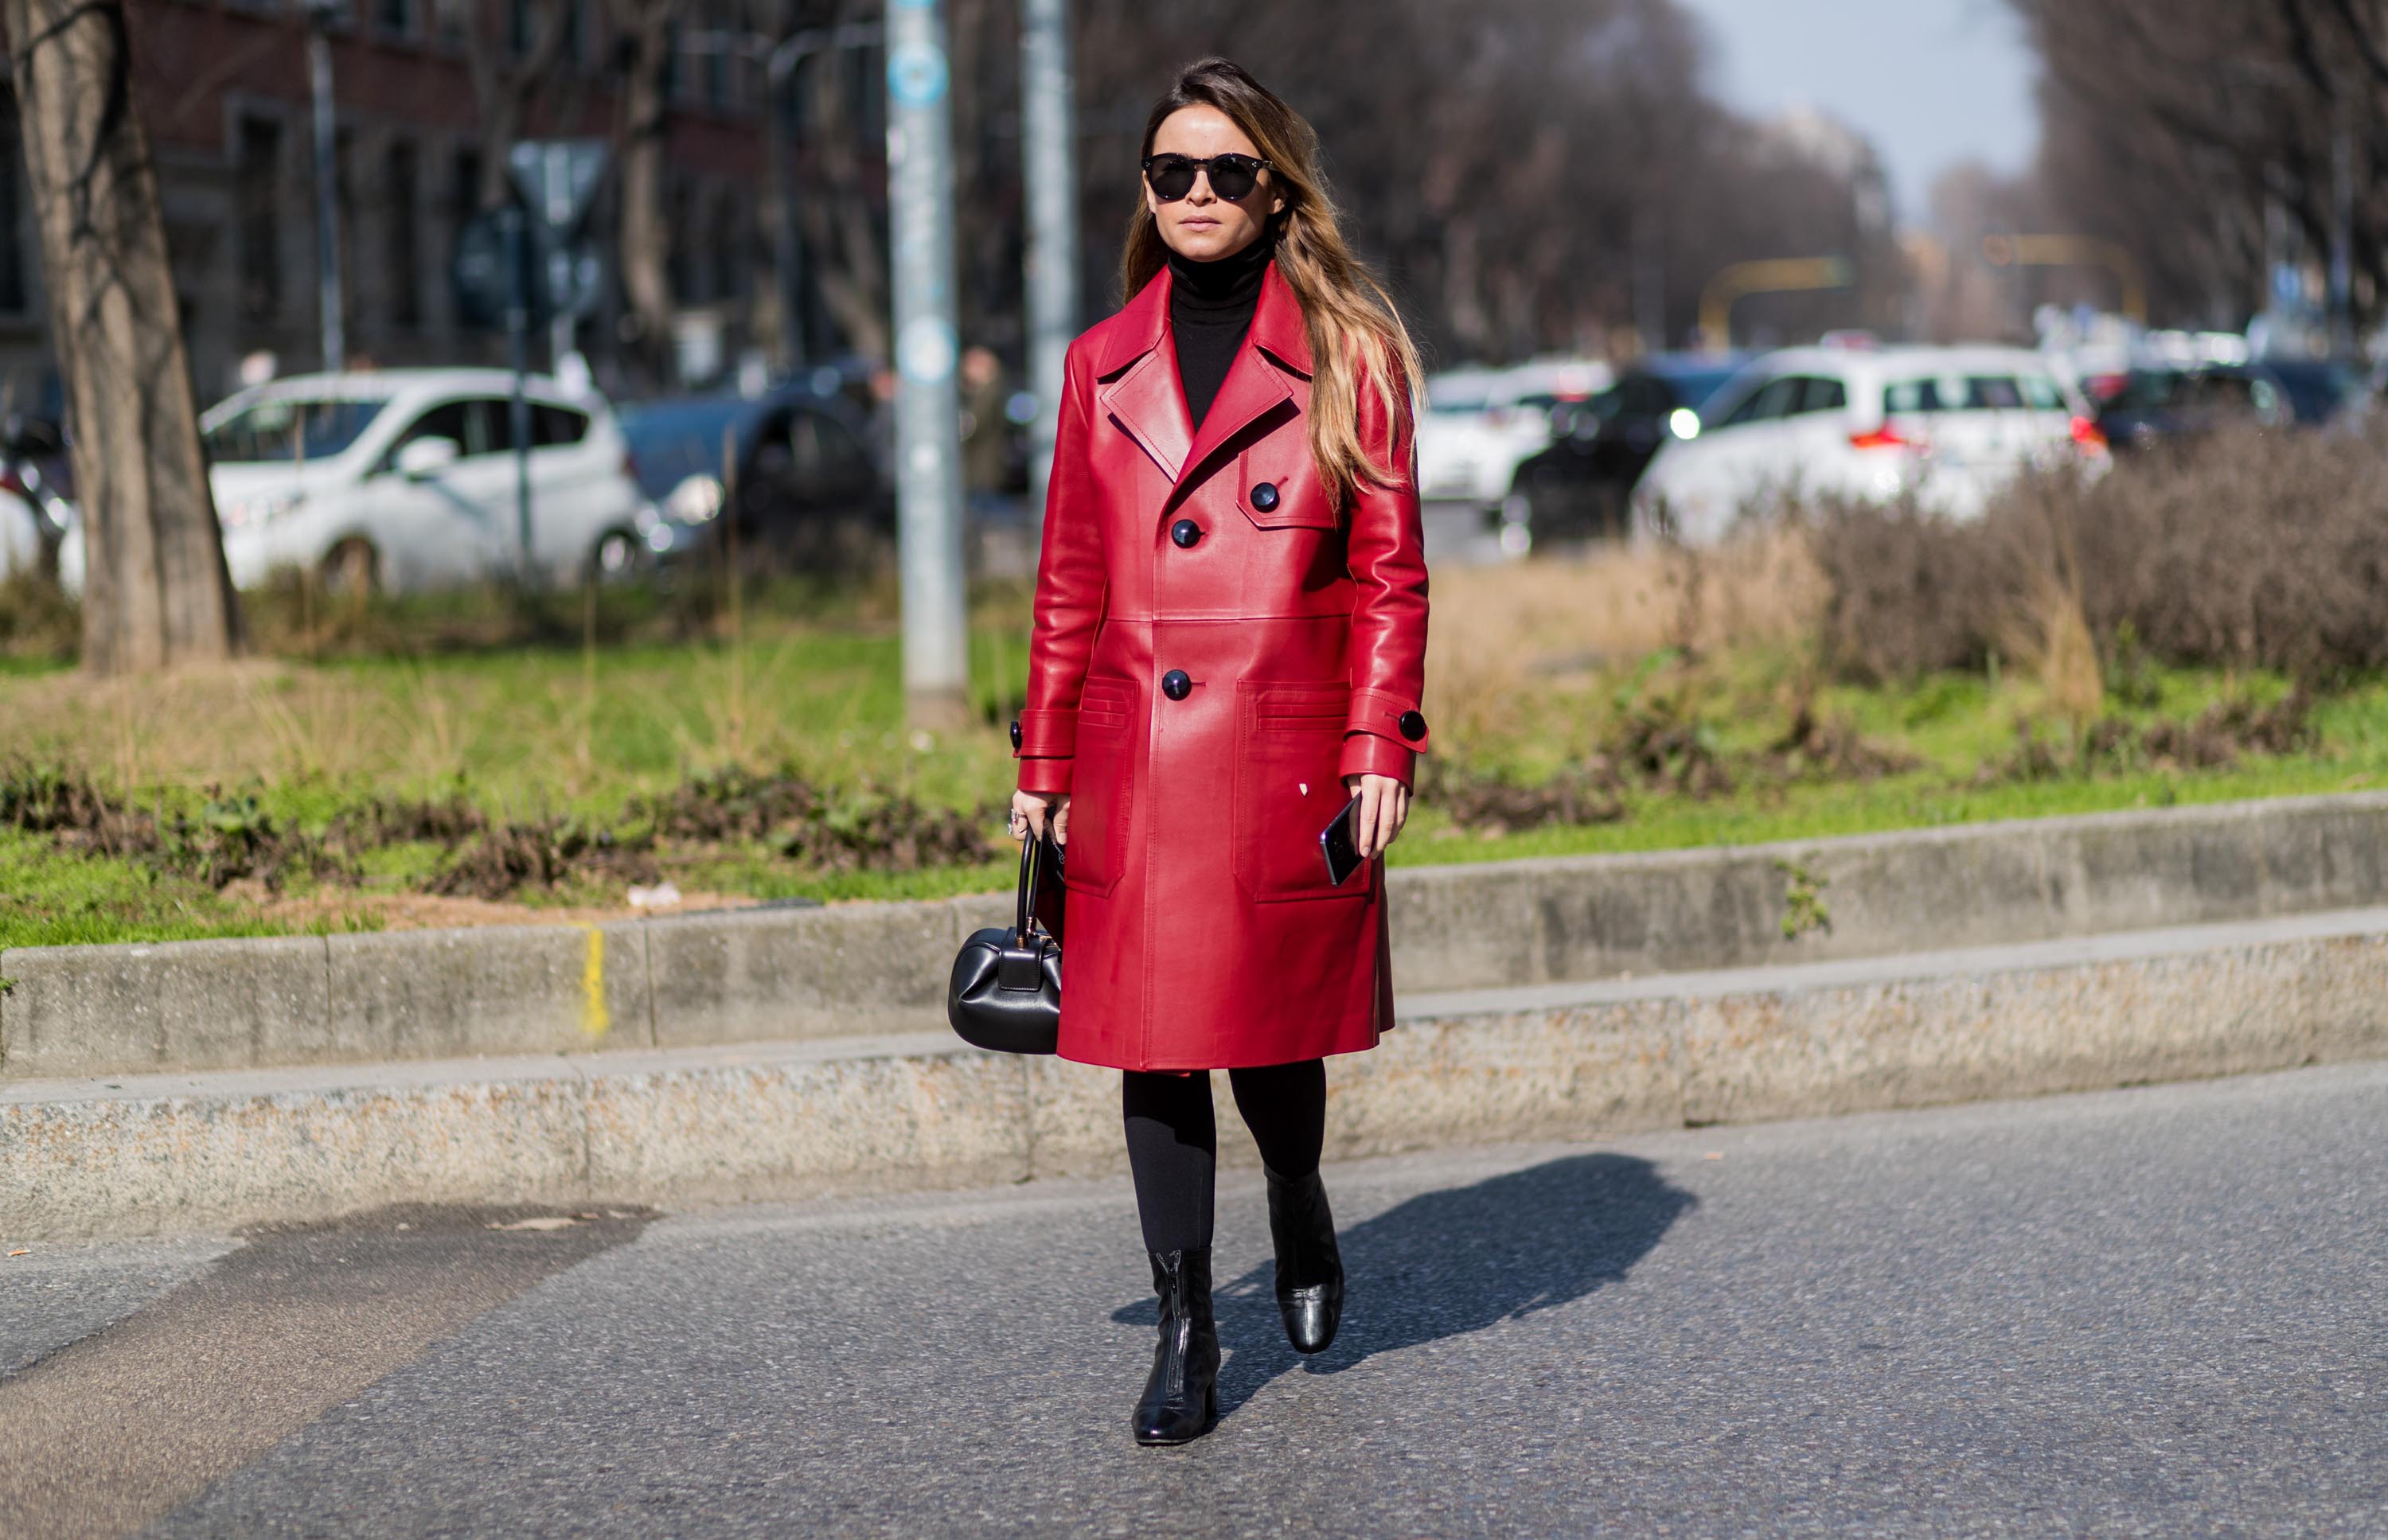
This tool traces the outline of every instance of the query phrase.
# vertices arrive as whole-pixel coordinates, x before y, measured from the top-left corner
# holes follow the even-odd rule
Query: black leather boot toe
[[[1332,1218],[1321,1176],[1315,1170],[1305,1177],[1285,1180],[1273,1171],[1266,1172],[1271,1231],[1276,1253],[1275,1293],[1289,1340],[1298,1353],[1317,1354],[1330,1345],[1339,1329],[1344,1293],[1344,1276]]]
[[[1150,1254],[1155,1291],[1159,1297],[1159,1334],[1151,1371],[1133,1417],[1136,1442],[1145,1445],[1180,1445],[1207,1433],[1216,1420],[1216,1384],[1221,1355],[1213,1311],[1211,1255],[1208,1249]]]

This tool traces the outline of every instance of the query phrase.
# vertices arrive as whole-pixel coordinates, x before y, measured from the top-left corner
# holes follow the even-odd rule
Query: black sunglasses
[[[1254,191],[1260,172],[1270,164],[1264,159],[1231,153],[1199,160],[1174,152],[1147,157],[1141,163],[1151,189],[1160,201],[1170,202],[1184,198],[1191,192],[1198,175],[1207,171],[1213,194],[1225,201],[1239,202]]]

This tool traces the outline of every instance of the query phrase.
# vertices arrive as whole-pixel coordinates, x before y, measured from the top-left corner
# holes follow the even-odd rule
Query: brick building
[[[285,374],[320,365],[313,125],[305,16],[297,0],[127,0],[136,96],[153,148],[193,369],[203,402],[235,389],[242,359],[269,350]],[[482,205],[488,157],[504,150],[484,143],[466,49],[527,50],[540,0],[490,0],[435,6],[433,0],[352,0],[332,30],[345,325],[349,360],[387,365],[499,361],[505,339],[462,318],[450,271],[458,234]],[[745,345],[755,284],[768,282],[755,215],[765,159],[758,67],[721,43],[737,36],[725,27],[692,34],[672,61],[665,216],[672,234],[671,283],[685,322],[719,338],[718,356],[733,361]],[[38,244],[10,109],[0,165],[0,385],[19,407],[56,398],[55,362],[46,343]],[[616,127],[616,50],[601,0],[561,0],[567,7],[562,64],[526,108],[522,135],[612,138]],[[582,347],[605,373],[620,305],[616,298],[581,329]],[[600,246],[611,260],[611,201],[599,207]]]

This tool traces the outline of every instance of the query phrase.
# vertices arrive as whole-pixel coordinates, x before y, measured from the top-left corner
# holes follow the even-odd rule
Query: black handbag
[[[947,996],[948,1022],[964,1041],[982,1049],[1012,1054],[1050,1054],[1057,1051],[1061,991],[1061,848],[1048,836],[1023,839],[1013,927],[981,928],[964,942],[954,963]]]

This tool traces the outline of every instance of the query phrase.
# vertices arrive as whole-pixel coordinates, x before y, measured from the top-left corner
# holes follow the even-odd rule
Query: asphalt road
[[[2388,1065],[1996,1105],[1378,1161],[1330,1170],[1355,1281],[1342,1340],[1316,1361],[1289,1353],[1267,1299],[1266,1236],[1257,1182],[1235,1176],[1222,1189],[1224,1422],[1185,1449],[1138,1450],[1125,1430],[1149,1346],[1149,1307],[1124,1183],[1047,1184],[933,1198],[591,1219],[547,1230],[490,1230],[521,1216],[386,1216],[346,1229],[256,1236],[238,1247],[41,1249],[0,1267],[1,1355],[40,1359],[0,1383],[0,1531],[178,1535],[1333,1534],[1338,1535],[2382,1535],[2388,1529]]]

